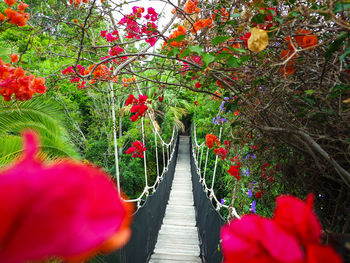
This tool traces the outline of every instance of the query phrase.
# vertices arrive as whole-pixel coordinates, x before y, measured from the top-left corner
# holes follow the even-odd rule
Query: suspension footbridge
[[[153,185],[146,184],[144,190],[138,198],[125,201],[136,203],[136,209],[132,225],[132,236],[127,245],[122,249],[104,257],[103,262],[129,262],[141,263],[148,262],[152,263],[163,262],[205,262],[218,263],[222,261],[222,255],[220,249],[220,230],[225,221],[218,212],[222,208],[228,208],[228,206],[221,204],[216,197],[213,188],[214,182],[209,189],[205,181],[205,173],[209,154],[205,154],[206,143],[198,144],[196,136],[196,129],[194,125],[192,136],[178,136],[175,128],[171,139],[168,144],[163,140],[158,132],[154,128],[155,144],[160,140],[161,150],[156,152],[157,160],[157,177]],[[239,217],[234,209],[230,212],[232,217]],[[163,161],[163,171],[158,165]],[[211,180],[215,180],[215,169]],[[144,163],[146,172],[146,161]]]

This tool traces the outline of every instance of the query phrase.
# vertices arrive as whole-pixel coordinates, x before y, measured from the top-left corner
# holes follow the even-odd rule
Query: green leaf
[[[240,59],[241,62],[244,62],[250,60],[251,57],[247,55],[246,56],[242,56]]]
[[[339,58],[340,61],[344,61],[345,57],[349,55],[350,53],[350,48],[349,48],[345,51],[346,52],[342,54]]]
[[[228,66],[233,67],[240,67],[241,63],[240,59],[239,59],[235,57],[231,56],[231,57],[227,59],[227,62]]]
[[[203,48],[201,46],[197,45],[195,46],[193,46],[189,47],[190,51],[196,53],[200,55],[202,54],[202,50]]]
[[[184,50],[183,50],[181,54],[178,56],[181,58],[188,56],[191,52],[191,50],[190,49],[186,49]]]
[[[332,90],[330,96],[329,94],[328,99],[332,99],[346,93],[346,92],[350,91],[350,86],[348,85],[339,84],[339,85],[334,86]]]
[[[183,34],[181,35],[180,35],[174,38],[175,39],[170,39],[170,41],[173,41],[180,42],[184,40],[186,36],[187,35]]]
[[[281,24],[285,23],[282,21],[284,20],[278,17],[274,18]]]
[[[314,90],[311,89],[303,91],[306,93],[304,94],[311,95],[316,91]]]
[[[341,45],[350,35],[350,33],[347,33],[347,35],[344,31],[337,39],[332,42],[329,48],[325,53],[325,59],[328,60],[331,56]]]
[[[243,53],[244,54],[248,52],[244,49],[238,48],[229,47],[230,50],[240,52],[238,53]]]
[[[335,13],[345,11],[346,9],[350,8],[350,3],[346,3],[341,1],[339,1],[335,4],[333,12]]]
[[[265,21],[266,14],[262,14],[260,13],[256,15],[254,16],[253,16],[251,21],[254,23],[254,22],[258,24],[263,24]]]
[[[180,52],[178,48],[172,47],[171,51],[169,51],[169,53],[167,55],[168,59],[170,57],[172,57],[176,55],[180,53],[178,52]]]
[[[212,38],[212,43],[214,46],[224,42],[232,37],[230,36],[216,36],[213,40]]]
[[[215,60],[215,56],[209,53],[203,53],[202,55],[202,59],[204,63],[205,68],[206,67],[210,65],[210,63],[214,61]]]

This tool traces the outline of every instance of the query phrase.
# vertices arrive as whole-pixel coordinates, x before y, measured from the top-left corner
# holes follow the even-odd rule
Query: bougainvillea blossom
[[[135,157],[142,158],[144,157],[144,151],[145,153],[146,149],[143,144],[143,143],[139,141],[136,141],[132,143],[132,147],[128,148],[126,152],[126,154],[132,154],[132,158],[137,158]]]
[[[313,196],[309,195],[305,202],[293,196],[280,196],[277,200],[277,205],[273,219],[264,218],[257,215],[245,215],[239,220],[234,220],[223,227],[221,231],[221,235],[224,258],[225,263],[241,262],[254,263],[260,262],[291,263],[315,263],[324,262],[341,263],[342,260],[330,246],[325,246],[321,245],[321,229],[320,224],[313,211]]]
[[[214,147],[214,143],[216,146],[220,146],[220,142],[218,138],[215,135],[211,134],[207,134],[206,137],[206,144],[208,147],[210,149]]]
[[[120,199],[116,186],[111,179],[103,170],[92,165],[76,161],[66,160],[50,163],[44,163],[37,157],[39,141],[37,136],[34,132],[28,131],[24,133],[25,140],[24,153],[21,159],[7,169],[0,171],[0,211],[1,215],[0,222],[0,262],[5,263],[11,263],[32,261],[41,262],[52,257],[57,257],[65,260],[79,262],[89,258],[99,252],[112,251],[125,244],[130,236],[131,207]]]
[[[0,93],[4,98],[5,101],[10,101],[14,95],[16,99],[22,101],[31,99],[34,94],[38,93],[45,94],[46,88],[45,83],[45,79],[40,77],[35,77],[33,74],[27,75],[27,71],[25,71],[20,67],[15,68],[8,64],[4,64],[0,58]]]
[[[132,113],[136,113],[134,115],[130,117],[130,121],[131,120],[134,122],[139,118],[143,116],[148,109],[148,107],[145,103],[149,103],[147,95],[139,95],[139,99],[137,99],[133,96],[135,95],[130,94],[127,100],[125,105],[127,106],[131,104],[132,104],[132,106],[130,110]]]

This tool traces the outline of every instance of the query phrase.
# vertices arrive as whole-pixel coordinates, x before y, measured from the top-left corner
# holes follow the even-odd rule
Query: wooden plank
[[[170,196],[161,228],[159,232],[157,241],[154,252],[151,257],[149,263],[186,262],[191,262],[196,263],[201,262],[198,232],[196,225],[191,178],[191,172],[189,158],[189,146],[188,137],[184,138],[180,136],[180,145],[177,164],[176,163],[174,178],[171,191]]]

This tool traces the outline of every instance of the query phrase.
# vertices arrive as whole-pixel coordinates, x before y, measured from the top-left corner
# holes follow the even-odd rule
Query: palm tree
[[[35,129],[41,134],[41,141],[42,155],[48,159],[53,159],[59,157],[71,157],[75,158],[79,157],[74,147],[70,144],[68,134],[64,126],[65,116],[59,104],[52,100],[39,96],[28,101],[22,102],[0,102],[0,166],[6,165],[19,155],[22,151],[22,142],[20,134],[24,129]]]

